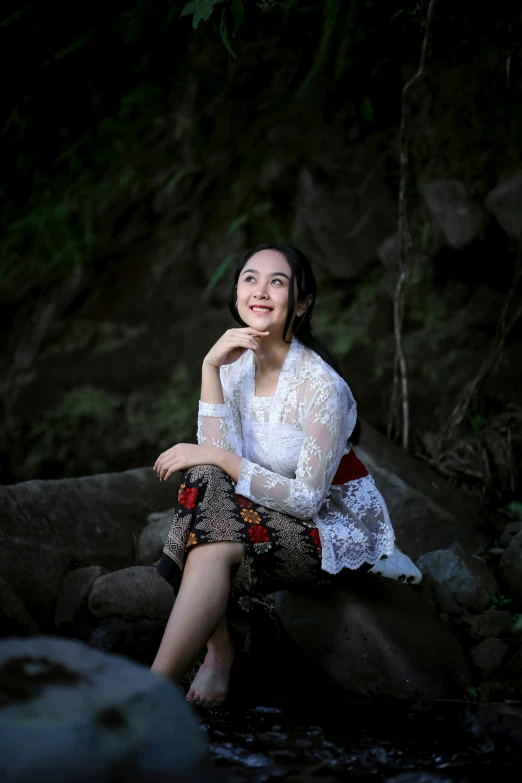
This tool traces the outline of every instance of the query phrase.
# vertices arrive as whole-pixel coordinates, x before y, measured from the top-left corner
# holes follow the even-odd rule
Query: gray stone
[[[140,562],[144,565],[153,565],[161,556],[162,552],[170,527],[174,513],[174,509],[162,514],[151,515],[153,518],[142,531],[138,541],[138,545]]]
[[[476,556],[471,556],[462,549],[463,548],[456,544],[449,549],[442,549],[426,553],[419,558],[416,564],[423,574],[431,583],[435,600],[441,611],[451,614],[459,614],[466,611],[481,611],[490,605],[493,597],[499,590],[497,583],[483,560]]]
[[[522,521],[512,521],[506,525],[499,539],[498,543],[501,548],[507,548],[511,543],[513,539],[522,529]]]
[[[135,538],[141,532],[150,513],[170,508],[176,503],[180,476],[176,474],[167,482],[160,482],[151,466],[122,472],[72,479],[27,481],[8,486],[0,486],[0,573],[8,589],[0,589],[0,618],[5,617],[12,633],[34,632],[34,627],[54,632],[55,605],[64,579],[73,562],[80,566],[99,565],[111,571],[129,565]]]
[[[471,653],[471,657],[476,668],[481,677],[488,679],[498,672],[509,648],[507,644],[498,639],[492,637],[483,640],[472,649]]]
[[[377,254],[386,269],[396,270],[398,268],[400,261],[400,256],[399,237],[398,233],[394,233],[386,238],[379,246],[377,249]]]
[[[449,547],[456,541],[472,554],[484,552],[490,540],[484,531],[489,529],[495,515],[485,510],[482,504],[460,491],[429,467],[395,444],[364,421],[361,428],[361,438],[354,450],[371,474],[387,505],[396,535],[397,544],[413,561],[426,551]]]
[[[482,208],[468,197],[465,186],[459,180],[438,180],[423,184],[421,189],[429,210],[435,220],[441,229],[446,240],[451,246],[457,249],[462,249],[479,236],[485,223],[485,214]]]
[[[96,580],[109,572],[101,566],[91,566],[84,568],[79,568],[68,573],[64,581],[57,600],[55,615],[55,626],[67,625],[77,631],[81,637],[86,636],[92,626],[92,616],[88,609],[88,601],[91,590]]]
[[[116,616],[131,617],[146,617],[158,619],[167,619],[170,614],[174,600],[174,595],[171,587],[157,572],[153,566],[136,566],[117,571],[101,577],[96,581],[91,591],[89,599],[89,608],[93,615],[99,618]]]
[[[468,626],[468,632],[471,637],[476,638],[498,637],[504,634],[512,633],[513,629],[513,618],[510,611],[504,610],[491,609],[478,614],[464,613],[460,618],[462,622]]]
[[[352,146],[338,157],[336,170],[328,171],[325,178],[308,167],[303,167],[298,177],[294,231],[296,244],[308,247],[314,258],[337,278],[355,279],[364,267],[376,258],[378,245],[396,228],[396,206],[384,181],[385,177],[378,152],[371,150],[370,145]]]
[[[513,704],[493,703],[479,703],[471,706],[467,709],[462,726],[471,735],[475,737],[482,735],[483,747],[477,750],[484,752],[485,741],[489,740],[489,750],[494,750],[496,746],[502,753],[508,745],[512,748],[522,749],[522,707]]]
[[[0,641],[0,780],[21,783],[62,783],[119,780],[126,783],[144,783],[149,781],[194,783],[211,779],[203,739],[197,722],[179,689],[166,679],[119,655],[108,655],[77,641],[37,635],[28,639],[12,638]]]
[[[522,233],[522,170],[511,177],[498,184],[486,197],[485,202],[486,208],[492,212],[503,229],[510,237],[516,240],[520,240]]]
[[[512,607],[518,609],[522,609],[522,530],[515,535],[507,548],[501,556],[499,566],[500,572],[499,577],[502,583],[504,592],[506,596],[512,599]]]
[[[431,704],[437,699],[455,696],[465,690],[469,681],[469,671],[463,652],[448,626],[439,619],[413,587],[363,574],[352,578],[349,585],[313,591],[283,591],[276,594],[276,608],[286,630],[312,661],[325,672],[329,679],[351,697],[407,703],[417,707]]]

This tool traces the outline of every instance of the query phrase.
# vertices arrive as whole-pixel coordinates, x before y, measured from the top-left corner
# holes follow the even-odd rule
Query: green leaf
[[[370,98],[367,96],[365,96],[362,101],[361,108],[361,116],[364,121],[370,123],[374,121],[374,114],[373,105]]]
[[[518,519],[522,520],[522,502],[518,501],[512,501],[507,507],[509,511],[515,515]]]
[[[248,218],[248,214],[243,214],[238,218],[231,223],[226,232],[227,237],[232,234],[246,222]]]
[[[228,32],[226,24],[226,9],[224,8],[221,15],[220,32],[221,38],[225,47],[232,57],[236,58],[236,54],[232,48],[228,36]]]
[[[215,0],[190,0],[184,7],[180,16],[185,16],[193,13],[192,27],[196,30],[201,20],[206,21],[209,19],[212,13]]]
[[[234,253],[230,253],[223,259],[216,270],[212,276],[203,293],[203,298],[207,295],[225,275],[228,271],[236,256]]]
[[[231,9],[235,20],[234,33],[235,34],[239,31],[244,21],[244,11],[243,0],[231,0]]]

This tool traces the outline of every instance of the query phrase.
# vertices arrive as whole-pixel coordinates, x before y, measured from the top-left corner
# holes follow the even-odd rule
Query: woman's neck
[[[274,373],[280,371],[284,363],[287,354],[291,343],[283,341],[282,337],[272,338],[270,336],[266,338],[261,338],[259,341],[263,357],[255,356],[255,366],[257,375],[261,375]]]

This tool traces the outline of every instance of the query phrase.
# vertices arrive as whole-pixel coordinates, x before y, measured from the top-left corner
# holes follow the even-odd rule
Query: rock
[[[76,569],[67,574],[58,597],[55,614],[55,626],[67,626],[59,630],[63,633],[74,629],[82,638],[87,636],[93,624],[93,617],[88,608],[88,601],[91,590],[96,580],[109,572],[100,566],[92,566]]]
[[[352,577],[349,585],[312,591],[289,590],[276,593],[276,608],[285,629],[313,663],[351,698],[373,699],[377,701],[403,703],[418,707],[433,703],[436,699],[455,696],[465,690],[469,681],[468,667],[460,645],[449,629],[423,600],[413,587],[363,574]]]
[[[513,705],[498,703],[479,703],[471,706],[466,710],[462,724],[463,728],[474,737],[482,737],[489,745],[489,751],[494,750],[496,746],[501,752],[509,749],[522,749],[522,707]]]
[[[468,197],[465,186],[459,180],[438,180],[423,184],[421,190],[425,199],[430,212],[442,231],[447,242],[456,249],[462,249],[472,242],[481,232],[485,223],[485,214],[481,207]]]
[[[386,238],[379,246],[377,249],[377,254],[386,269],[396,270],[400,262],[399,233],[394,233]]]
[[[518,609],[522,609],[522,530],[515,535],[515,536],[500,558],[499,568],[500,572],[499,576],[506,594],[513,602],[512,607]]]
[[[161,556],[163,547],[167,538],[174,513],[174,508],[166,513],[150,515],[151,519],[140,535],[138,542],[139,554],[140,562],[144,565],[153,565]]]
[[[513,632],[513,619],[510,611],[491,609],[478,614],[465,613],[461,616],[460,620],[468,626],[469,635],[474,638],[500,637],[503,634],[507,634]]]
[[[486,196],[485,203],[486,208],[491,211],[505,232],[513,239],[518,240],[521,238],[522,230],[522,170],[513,176],[500,183]]]
[[[25,783],[37,780],[41,783],[85,783],[114,780],[136,783],[178,781],[186,783],[210,779],[205,748],[199,726],[179,689],[166,679],[121,656],[104,654],[78,641],[37,635],[29,639],[11,638],[0,642],[0,779]]]
[[[138,662],[150,667],[154,660],[163,636],[166,625],[165,621],[142,618],[138,619],[132,619],[120,617],[109,617],[104,619],[91,630],[88,641],[89,645],[105,652],[112,652],[124,655]]]
[[[355,452],[370,472],[385,500],[394,526],[397,544],[414,561],[425,552],[448,547],[457,542],[470,553],[482,553],[489,543],[489,529],[494,515],[485,512],[483,505],[454,487],[437,473],[396,445],[364,421],[361,430],[360,442],[355,447]]]
[[[435,600],[441,611],[451,614],[458,614],[467,610],[472,611],[481,611],[491,604],[493,596],[499,592],[498,585],[484,562],[478,557],[469,555],[456,543],[451,549],[442,549],[426,553],[417,560],[417,565],[423,574],[431,583]]]
[[[499,539],[498,543],[501,548],[507,548],[510,544],[513,539],[522,529],[522,521],[514,521],[507,524],[502,533]]]
[[[0,573],[10,592],[0,590],[0,617],[5,616],[12,632],[23,633],[29,630],[29,619],[42,630],[54,631],[55,606],[61,586],[73,562],[81,566],[99,565],[109,570],[121,568],[129,564],[135,538],[142,531],[149,513],[170,508],[176,503],[180,476],[176,474],[167,482],[160,482],[152,467],[120,472],[73,479],[27,481],[8,486],[0,486]]]
[[[396,228],[396,206],[385,183],[385,175],[377,152],[372,152],[369,148],[352,146],[343,152],[351,158],[343,162],[338,158],[338,169],[327,172],[325,177],[320,164],[317,168],[303,167],[298,178],[294,229],[295,241],[298,246],[308,247],[316,260],[336,277],[347,280],[356,278],[365,266],[376,259],[378,245]]]
[[[481,676],[488,679],[499,671],[506,654],[509,648],[507,644],[495,638],[487,638],[482,641],[471,650],[471,657],[476,668]]]
[[[96,581],[91,591],[89,601],[89,608],[93,615],[99,618],[112,616],[135,617],[145,617],[159,619],[168,619],[175,599],[170,585],[159,575],[153,566],[136,566],[117,571],[101,577]]]

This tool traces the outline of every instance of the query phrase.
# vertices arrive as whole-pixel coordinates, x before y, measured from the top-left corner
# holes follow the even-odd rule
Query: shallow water
[[[424,713],[401,713],[352,704],[344,706],[344,714],[323,714],[320,720],[313,720],[309,713],[284,707],[264,706],[243,706],[220,714],[214,711],[200,712],[201,730],[206,734],[219,783],[263,783],[274,780],[301,781],[321,780],[328,782],[370,778],[374,781],[400,783],[425,783],[450,781],[460,783],[489,779],[494,775],[501,776],[502,783],[520,778],[522,759],[520,751],[494,742],[481,731],[464,730],[461,720],[462,708],[443,708]]]

